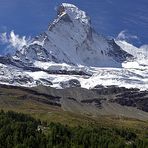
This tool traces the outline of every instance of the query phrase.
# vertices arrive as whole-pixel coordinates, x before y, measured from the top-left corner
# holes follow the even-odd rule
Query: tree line
[[[148,144],[148,135],[145,135],[145,137],[141,138],[133,131],[129,129],[119,128],[91,127],[93,126],[87,127],[82,127],[80,126],[72,127],[58,123],[51,123],[48,125],[45,124],[45,122],[42,122],[31,117],[31,116],[20,113],[12,112],[13,111],[4,112],[4,110],[0,111],[0,148],[147,148]]]

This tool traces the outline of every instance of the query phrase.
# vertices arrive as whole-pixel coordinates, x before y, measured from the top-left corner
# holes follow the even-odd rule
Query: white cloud
[[[9,34],[5,32],[6,33],[1,33],[0,36],[0,42],[2,45],[6,45],[6,48],[4,49],[7,55],[7,53],[13,53],[17,50],[21,49],[23,46],[27,46],[29,44],[30,40],[30,38],[26,38],[25,36],[21,37],[18,35],[13,32],[15,31],[11,31],[10,34]]]
[[[127,30],[122,30],[124,31],[121,31],[118,35],[116,39],[119,40],[123,40],[127,41],[131,39],[138,40],[139,40],[138,36],[134,35],[131,35],[130,32],[129,34]]]
[[[144,44],[146,45],[143,45],[139,48],[143,49],[146,49],[148,52],[148,44]]]
[[[7,43],[8,41],[7,37],[7,33],[2,33],[0,36],[0,41],[3,43]]]

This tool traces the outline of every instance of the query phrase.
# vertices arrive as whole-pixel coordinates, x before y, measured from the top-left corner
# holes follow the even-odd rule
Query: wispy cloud
[[[27,46],[30,41],[30,37],[28,38],[25,36],[20,37],[20,36],[14,33],[14,31],[11,31],[9,34],[5,32],[6,33],[1,33],[0,36],[0,42],[1,44],[6,46],[4,50],[5,50],[6,54],[7,53],[11,52],[10,53],[16,52],[15,51],[20,49],[24,46]]]
[[[118,35],[116,39],[119,40],[123,40],[128,41],[132,39],[137,40],[139,40],[138,36],[134,35],[132,35],[126,30],[122,30],[124,31],[121,31]]]

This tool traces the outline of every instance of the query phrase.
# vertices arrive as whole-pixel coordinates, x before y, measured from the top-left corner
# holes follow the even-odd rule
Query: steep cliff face
[[[131,56],[131,55],[121,49],[113,40],[109,40],[102,36],[96,33],[91,26],[91,22],[90,18],[84,11],[80,10],[75,6],[70,4],[63,3],[61,6],[59,6],[57,14],[58,14],[57,18],[49,25],[48,30],[39,36],[36,37],[28,47],[24,47],[24,48],[17,52],[16,57],[22,60],[26,61],[31,61],[32,63],[37,60],[38,61],[42,61],[46,62],[51,61],[58,63],[65,63],[73,65],[79,65],[90,66],[99,67],[97,66],[104,67],[121,67],[121,63]]]

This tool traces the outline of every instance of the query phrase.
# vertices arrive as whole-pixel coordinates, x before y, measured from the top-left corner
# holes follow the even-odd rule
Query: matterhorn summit
[[[58,17],[51,23],[46,31],[39,36],[35,37],[33,41],[29,46],[22,49],[23,52],[15,54],[18,58],[21,57],[21,59],[26,59],[32,63],[32,64],[36,61],[51,61],[57,63],[66,63],[72,65],[79,65],[90,66],[99,67],[97,66],[104,67],[121,67],[121,63],[131,56],[131,55],[121,49],[113,40],[109,40],[102,36],[97,34],[92,27],[90,19],[83,10],[79,10],[75,5],[63,3],[57,10]]]
[[[78,20],[87,25],[90,25],[90,17],[83,11],[79,9],[74,5],[73,4],[63,3],[60,7],[59,5],[58,11],[58,15],[62,17],[63,15],[67,15],[73,20]]]
[[[91,24],[91,20],[89,16],[83,11],[78,8],[72,4],[63,3],[58,7],[57,12],[57,17],[49,25],[45,31],[38,36],[34,37],[29,44],[24,46],[20,49],[17,50],[15,54],[11,58],[10,54],[9,56],[0,57],[0,83],[4,84],[30,87],[40,85],[45,85],[57,88],[76,87],[81,87],[90,89],[98,85],[115,85],[127,87],[136,87],[142,89],[147,89],[148,85],[146,84],[147,80],[147,73],[134,68],[127,68],[127,65],[135,60],[135,55],[127,49],[124,49],[128,46],[124,46],[120,42],[113,39],[109,39],[98,33],[94,30]]]

